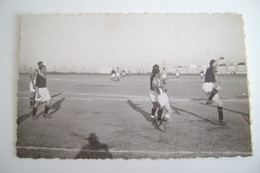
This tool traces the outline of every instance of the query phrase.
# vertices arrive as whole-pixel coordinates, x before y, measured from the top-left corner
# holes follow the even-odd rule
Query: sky
[[[245,40],[243,21],[242,15],[238,14],[109,14],[105,15],[97,14],[90,14],[88,15],[52,15],[24,16],[22,20],[21,31],[20,54],[19,53],[20,66],[31,66],[36,65],[38,61],[42,61],[48,66],[84,66],[88,67],[95,66],[111,67],[128,66],[151,66],[155,64],[171,67],[182,65],[207,65],[211,59],[216,59],[222,56],[226,59],[222,62],[246,62],[244,38]]]

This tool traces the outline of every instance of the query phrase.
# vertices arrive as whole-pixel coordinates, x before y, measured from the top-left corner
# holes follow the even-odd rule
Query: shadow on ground
[[[230,109],[223,107],[223,110],[229,111],[234,113],[239,114],[243,116],[249,117],[249,114],[247,113],[242,112]],[[206,106],[210,106],[216,108],[217,110],[217,106],[213,105],[208,105],[204,103],[199,103]]]
[[[163,132],[163,130],[159,128],[158,124],[156,123],[155,119],[151,119],[150,115],[151,117],[150,113],[147,112],[142,109],[142,107],[138,106],[140,104],[136,104],[132,102],[132,101],[128,99],[127,102],[130,106],[131,107],[136,111],[142,114],[143,116],[146,120],[146,121],[151,122],[155,129],[160,131]]]
[[[129,105],[131,107],[136,111],[142,114],[143,116],[146,120],[146,121],[150,122],[150,113],[147,112],[142,109],[144,107],[137,106],[141,104],[136,104],[131,101],[132,100],[127,100],[127,102]]]
[[[50,116],[58,111],[61,107],[62,102],[66,99],[65,98],[61,98],[61,99],[57,101],[53,104],[50,106],[52,107],[49,109],[53,111],[49,112],[49,116]],[[55,110],[52,110],[53,109]]]
[[[175,107],[171,105],[172,109],[174,110],[176,114],[181,115],[180,111],[181,112],[184,112],[196,117],[203,120],[203,121],[208,122],[215,125],[219,125],[219,124],[209,120],[198,115],[192,112],[182,109]]]
[[[90,132],[89,137],[86,138],[81,136],[77,134],[71,133],[74,136],[79,137],[83,139],[88,141],[88,144],[84,145],[81,149],[79,153],[76,155],[75,159],[111,159],[113,158],[111,153],[109,152],[108,147],[106,144],[103,144],[98,141],[98,138],[95,133],[91,133]]]
[[[17,122],[16,120],[18,126],[26,120],[31,117],[32,113],[32,109],[29,113],[22,115],[17,118]],[[60,108],[61,102],[66,98],[62,98],[61,100],[56,102],[54,105],[54,106],[52,104],[51,108],[54,107],[54,109],[56,109],[52,112],[50,113],[52,114],[59,110]],[[57,93],[59,94],[52,95],[51,98],[53,98],[58,96],[62,93]],[[36,116],[38,117],[40,116],[44,113],[42,111],[41,113]],[[39,105],[43,104],[45,103],[41,103]]]

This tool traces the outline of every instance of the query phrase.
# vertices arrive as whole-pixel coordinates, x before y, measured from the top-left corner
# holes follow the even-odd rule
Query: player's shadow
[[[31,117],[32,113],[32,111],[29,112],[29,113],[19,116],[16,121],[18,126],[23,122],[29,118]],[[59,110],[60,107],[58,103],[57,106],[55,104],[54,107],[55,109],[53,113]],[[51,98],[53,98],[58,96],[62,93],[57,93],[59,94],[52,95]],[[42,111],[38,116],[37,114],[37,117],[41,116],[43,113]],[[39,105],[43,104],[45,103],[41,103]]]
[[[140,104],[136,104],[131,101],[132,100],[127,100],[127,102],[129,105],[131,107],[136,111],[142,114],[143,116],[146,120],[146,121],[150,121],[150,113],[147,112],[142,109],[142,107],[138,106]]]
[[[29,112],[29,113],[22,115],[17,118],[17,122],[16,120],[18,126],[23,122],[29,118],[30,118],[31,114],[32,116],[32,111]]]
[[[243,116],[249,117],[249,114],[247,113],[242,112],[230,109],[224,107],[223,110],[229,111],[234,113],[239,114]],[[208,105],[204,103],[199,103],[206,106],[210,106],[216,108],[218,107],[214,105]]]
[[[171,105],[171,107],[175,112],[176,113],[179,115],[181,115],[180,111],[181,112],[184,112],[196,117],[205,121],[206,122],[208,122],[215,125],[218,124],[214,122],[209,120],[209,119],[204,118],[192,112],[182,109],[175,107]]]
[[[98,138],[95,133],[90,133],[88,138],[84,137],[83,137],[77,134],[71,133],[74,136],[76,136],[84,139],[88,141],[88,144],[84,145],[81,149],[79,153],[76,155],[75,159],[112,159],[113,157],[111,153],[110,153],[107,145],[105,144],[100,143],[98,140]]]
[[[61,107],[62,102],[66,99],[65,98],[61,98],[61,99],[57,101],[53,104],[51,106],[50,110],[52,110],[50,113],[49,112],[49,116],[57,112]],[[51,109],[55,109],[53,110]]]
[[[147,112],[142,109],[142,107],[138,106],[140,104],[136,104],[131,101],[132,100],[127,100],[127,102],[130,106],[131,107],[136,111],[142,114],[143,116],[146,120],[146,121],[151,122],[155,129],[163,132],[162,129],[160,129],[158,125],[155,121],[156,120],[152,120],[150,116],[150,113]]]

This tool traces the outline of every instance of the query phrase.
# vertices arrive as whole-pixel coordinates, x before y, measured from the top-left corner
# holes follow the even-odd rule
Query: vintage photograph
[[[102,14],[60,15],[33,15],[23,16],[21,22],[18,89],[17,94],[17,129],[16,154],[17,158],[50,159],[56,158],[63,159],[147,159],[192,158],[248,157],[252,155],[250,106],[247,73],[247,62],[243,16],[239,14],[144,14]]]

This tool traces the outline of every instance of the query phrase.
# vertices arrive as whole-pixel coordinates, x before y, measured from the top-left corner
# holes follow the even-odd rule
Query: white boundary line
[[[252,152],[238,152],[234,151],[224,152],[220,151],[208,152],[202,152],[204,151],[198,152],[182,151],[176,152],[172,152],[166,151],[168,152],[152,151],[143,151],[131,150],[133,151],[127,150],[119,150],[121,151],[110,149],[112,150],[107,151],[101,150],[86,150],[71,148],[73,149],[65,148],[53,148],[43,147],[39,147],[27,146],[29,147],[23,146],[16,146],[17,149],[37,150],[46,150],[59,151],[78,152],[90,152],[107,153],[105,152],[114,153],[137,153],[148,154],[146,153],[155,154],[164,154],[168,155],[175,154],[184,154],[188,155],[201,154],[209,154],[211,155],[216,154],[235,155],[252,155]]]
[[[115,95],[113,99],[112,96],[108,98],[104,97],[100,97],[97,95],[92,95],[95,97],[82,97],[84,98],[76,97],[66,97],[66,100],[74,100],[87,101],[91,101],[95,100],[100,101],[112,101],[110,100],[118,101],[133,100],[146,101],[150,101],[150,100],[147,95],[147,97],[143,97],[137,96],[138,97],[130,96],[123,96],[125,95],[117,96]],[[206,101],[206,97],[205,99],[177,99],[169,98],[169,101],[178,102],[191,102]],[[224,100],[220,100],[222,101],[227,102],[250,102],[246,99],[228,99]],[[20,99],[24,100],[28,100],[28,97],[17,97]],[[51,99],[57,100],[61,99],[61,97],[55,97]],[[122,97],[123,98],[118,98],[118,97]]]

